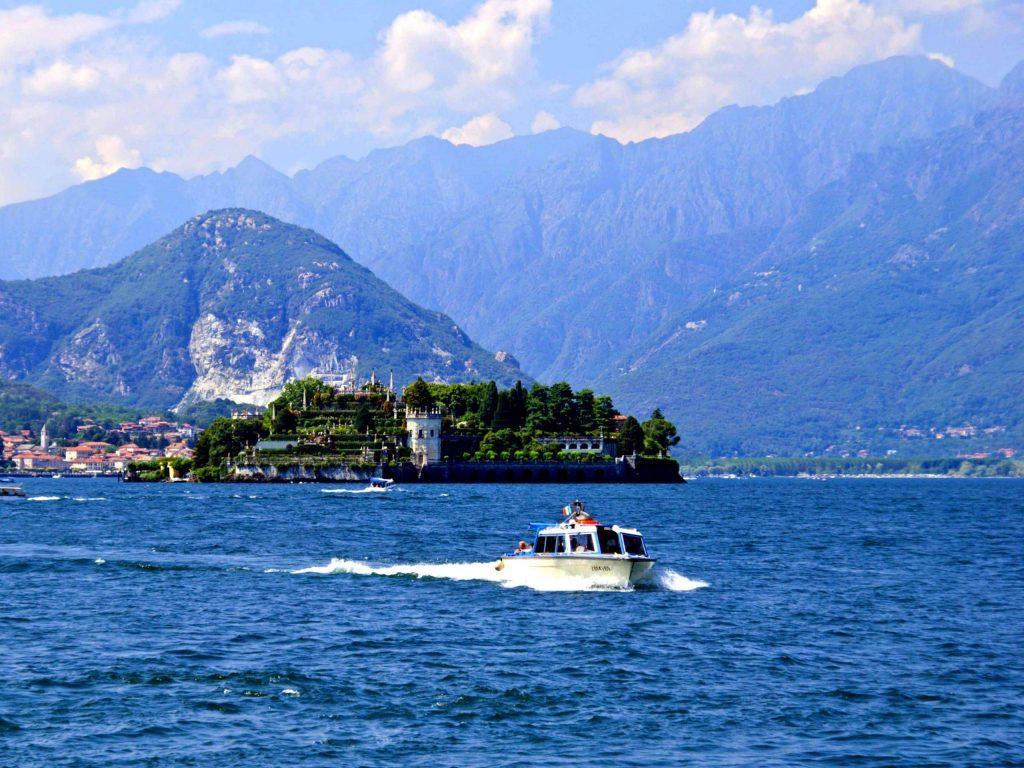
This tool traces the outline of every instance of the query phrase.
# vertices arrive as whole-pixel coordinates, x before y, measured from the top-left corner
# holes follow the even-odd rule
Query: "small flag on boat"
[[[570,516],[571,514],[571,510],[570,506],[566,505],[562,509],[563,516]]]

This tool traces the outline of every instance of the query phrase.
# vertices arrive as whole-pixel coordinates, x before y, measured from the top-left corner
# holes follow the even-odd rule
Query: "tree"
[[[595,407],[596,404],[594,392],[589,389],[585,389],[578,392],[576,395],[579,431],[584,434],[590,434],[598,431]]]
[[[553,428],[549,410],[548,388],[539,383],[535,382],[530,389],[527,399],[527,414],[526,425],[532,432],[542,433],[550,432]]]
[[[517,433],[510,429],[500,429],[495,431],[489,432],[485,435],[480,444],[479,450],[486,454],[494,453],[497,456],[501,456],[507,453],[513,452],[522,448],[522,443],[521,438]]]
[[[480,417],[485,424],[492,424],[498,405],[498,391],[495,381],[490,381],[486,388],[480,410]]]
[[[646,440],[647,452],[664,454],[671,447],[677,445],[680,441],[676,426],[665,418],[659,408],[655,408],[649,420],[643,423],[642,427]]]
[[[619,413],[614,407],[611,397],[604,395],[594,398],[594,418],[597,430],[604,430],[606,434],[614,429],[614,417]]]
[[[285,384],[280,395],[274,402],[280,410],[282,406],[295,410],[303,409],[304,404],[308,407],[319,405],[329,402],[336,394],[336,390],[322,381],[313,377],[293,380]]]
[[[637,419],[632,416],[628,416],[625,421],[622,428],[619,433],[620,445],[620,450],[623,455],[644,452],[645,433]]]
[[[514,428],[521,429],[526,426],[527,412],[527,404],[528,394],[521,381],[517,380],[514,386],[509,392],[509,400],[513,415]]]
[[[296,430],[298,421],[296,414],[285,402],[281,402],[279,397],[279,400],[275,400],[265,414],[263,422],[267,432],[273,434],[292,434]]]
[[[514,429],[517,427],[513,403],[509,392],[505,391],[498,392],[496,409],[491,424],[492,429]]]
[[[241,420],[218,418],[200,435],[195,447],[193,460],[196,467],[210,466],[218,467],[227,459],[235,456],[248,445],[253,445],[267,433],[263,424],[256,419]]]
[[[429,387],[422,377],[418,377],[414,383],[405,388],[403,397],[408,411],[419,412],[430,411],[435,405],[434,397]]]
[[[555,432],[566,434],[572,434],[578,431],[578,413],[574,394],[570,385],[566,382],[557,382],[548,388],[548,399],[549,413]]]
[[[364,434],[374,429],[374,421],[372,413],[370,409],[366,403],[361,403],[357,409],[354,416],[353,423],[354,428],[360,434]]]

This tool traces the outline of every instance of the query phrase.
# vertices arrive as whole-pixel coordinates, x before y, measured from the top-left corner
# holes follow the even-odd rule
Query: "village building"
[[[538,437],[537,442],[543,444],[559,444],[562,451],[569,453],[583,453],[607,455],[613,457],[617,456],[617,440],[606,438],[603,433],[597,436],[591,435]]]
[[[36,470],[62,470],[66,468],[66,463],[60,456],[56,456],[39,450],[18,452],[12,458],[16,468],[23,471]]]

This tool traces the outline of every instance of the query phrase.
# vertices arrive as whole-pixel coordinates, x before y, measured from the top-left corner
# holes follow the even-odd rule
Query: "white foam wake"
[[[656,568],[654,572],[656,583],[660,588],[675,592],[684,592],[691,591],[709,586],[707,582],[700,580],[691,579],[671,569],[660,569]]]
[[[318,574],[322,575],[351,574],[363,576],[402,576],[420,578],[447,579],[457,581],[485,581],[499,584],[505,588],[524,587],[539,591],[624,591],[620,588],[611,586],[599,579],[557,577],[545,577],[542,573],[530,574],[516,578],[496,569],[496,561],[489,562],[400,564],[385,566],[377,566],[362,561],[334,558],[327,565],[309,567],[290,571],[294,574]],[[651,586],[677,592],[690,591],[708,586],[706,582],[690,579],[670,569],[656,571]]]
[[[366,494],[377,493],[375,494],[385,493],[386,491],[380,489],[368,488],[361,488],[359,489],[322,489],[321,492],[331,494]]]
[[[56,501],[61,499],[61,496],[33,496],[26,499],[28,501],[35,501],[39,502],[46,501]]]

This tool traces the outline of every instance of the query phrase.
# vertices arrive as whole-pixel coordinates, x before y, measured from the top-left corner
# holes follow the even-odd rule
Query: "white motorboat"
[[[496,568],[511,580],[583,580],[594,585],[625,588],[649,579],[656,561],[648,555],[642,534],[634,528],[603,525],[589,515],[583,503],[577,500],[562,510],[566,520],[556,524],[534,524],[538,530],[532,547],[524,540],[515,552],[500,558]]]
[[[15,501],[25,500],[27,497],[25,492],[20,486],[14,485],[0,485],[0,502]]]
[[[384,492],[388,491],[394,487],[395,483],[393,479],[378,477],[374,477],[370,479],[370,484],[367,489],[368,491]]]

